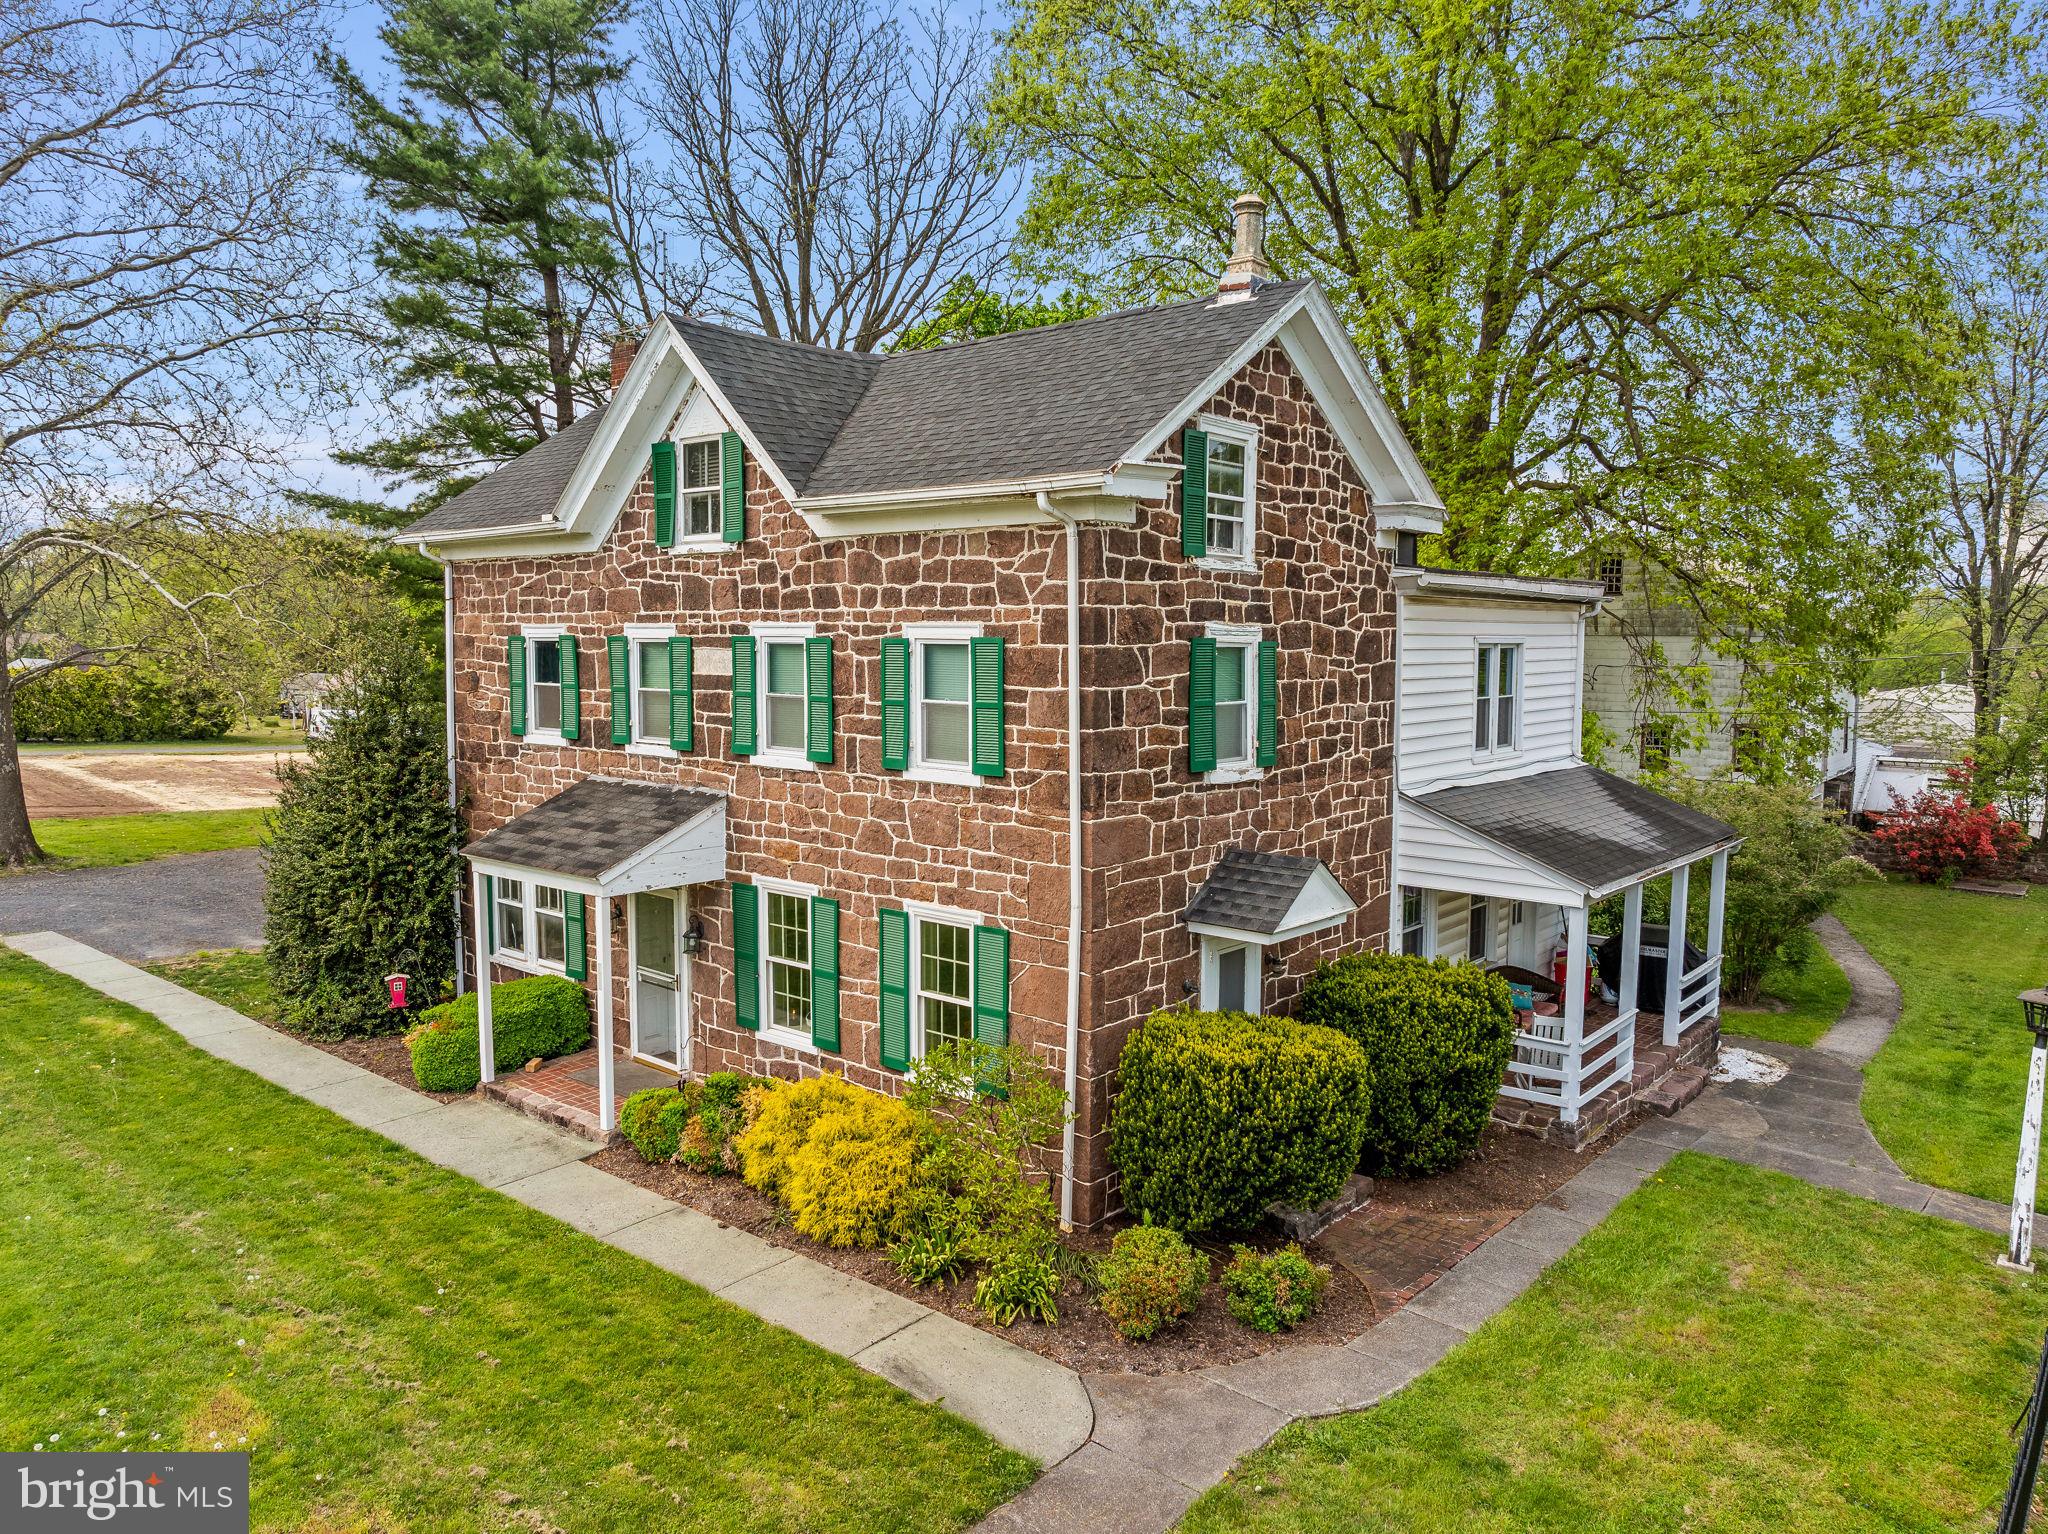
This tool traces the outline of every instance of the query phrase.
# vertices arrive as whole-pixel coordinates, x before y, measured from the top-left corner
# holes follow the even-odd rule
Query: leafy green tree
[[[352,132],[338,149],[380,211],[375,257],[387,287],[379,302],[392,398],[417,403],[397,432],[339,457],[426,489],[412,515],[573,422],[580,411],[600,401],[607,378],[600,333],[618,326],[614,289],[626,265],[608,209],[606,177],[617,148],[597,124],[597,94],[622,78],[622,67],[608,52],[611,32],[623,15],[622,0],[387,0],[380,38],[392,57],[404,93],[388,104],[338,55],[325,58]]]
[[[312,743],[308,760],[280,768],[282,791],[270,822],[266,888],[266,958],[286,1026],[318,1038],[354,1037],[392,1031],[412,1021],[411,1012],[434,1003],[454,968],[457,820],[449,799],[441,698],[425,656],[400,633],[376,636],[353,665],[344,686],[330,697],[335,718],[329,737]],[[415,1006],[403,1014],[387,1007],[384,976],[407,973]]]
[[[1747,665],[1785,701],[1758,710],[1781,718],[1823,698],[1882,638],[1920,560],[1937,492],[1929,466],[1952,400],[1937,323],[1945,286],[1925,232],[1954,212],[2008,130],[2004,86],[2019,67],[2004,10],[1973,0],[1807,0],[1788,9],[1746,0],[1590,0],[1310,3],[1293,0],[1025,0],[993,101],[996,116],[1040,161],[1021,233],[1029,272],[1118,300],[1200,291],[1228,251],[1230,199],[1248,189],[1268,200],[1270,252],[1281,274],[1321,280],[1447,500],[1448,526],[1432,558],[1458,566],[1583,574],[1596,551],[1631,554],[1678,580],[1717,651]]]
[[[940,297],[931,316],[907,328],[891,348],[898,351],[928,349],[967,340],[990,337],[1085,318],[1100,311],[1098,304],[1069,288],[1052,299],[1036,296],[1014,297],[990,289],[963,275],[955,280]]]

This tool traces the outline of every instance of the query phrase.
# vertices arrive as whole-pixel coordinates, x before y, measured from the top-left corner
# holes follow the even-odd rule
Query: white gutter
[[[1062,1138],[1062,1181],[1059,1219],[1064,1230],[1073,1229],[1077,1124],[1078,1055],[1080,1042],[1082,903],[1082,799],[1080,591],[1079,527],[1074,517],[1055,509],[1047,492],[1040,489],[1035,495],[1040,511],[1064,528],[1066,545],[1068,800],[1069,913],[1067,943],[1067,993],[1064,1060],[1064,1085],[1068,1110]]]
[[[443,631],[445,751],[447,762],[448,800],[452,813],[459,813],[456,770],[453,571],[451,562],[439,560],[422,540],[418,548],[422,556],[441,564],[443,571],[444,618]],[[455,945],[455,986],[458,996],[465,991],[466,970],[463,942],[464,929],[461,892],[463,880],[458,879],[454,897]]]

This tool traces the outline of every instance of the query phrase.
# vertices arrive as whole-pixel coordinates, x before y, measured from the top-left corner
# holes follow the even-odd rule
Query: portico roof
[[[725,794],[673,784],[588,778],[468,844],[463,854],[485,872],[546,879],[563,887],[601,895],[616,895],[725,878]]]
[[[1235,847],[1224,850],[1182,917],[1190,931],[1267,946],[1341,923],[1357,909],[1356,903],[1321,859]]]

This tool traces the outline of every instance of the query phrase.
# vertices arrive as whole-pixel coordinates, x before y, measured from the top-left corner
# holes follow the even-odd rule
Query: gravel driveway
[[[206,949],[249,948],[262,944],[263,884],[261,848],[241,849],[174,856],[118,867],[35,873],[0,879],[0,934],[53,930],[132,962],[168,958]]]

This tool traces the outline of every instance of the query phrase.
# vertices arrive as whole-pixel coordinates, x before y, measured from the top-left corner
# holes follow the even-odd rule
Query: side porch
[[[1402,797],[1398,821],[1399,943],[1404,951],[1476,962],[1509,980],[1521,1023],[1495,1110],[1498,1121],[1576,1145],[1591,1142],[1634,1107],[1671,1110],[1717,1051],[1728,860],[1740,840],[1730,827],[1635,784],[1586,767]],[[1645,889],[1669,877],[1670,921],[1658,927],[1644,921]],[[1705,901],[1704,949],[1684,940],[1696,895]],[[1596,906],[1610,918],[1594,933]]]

